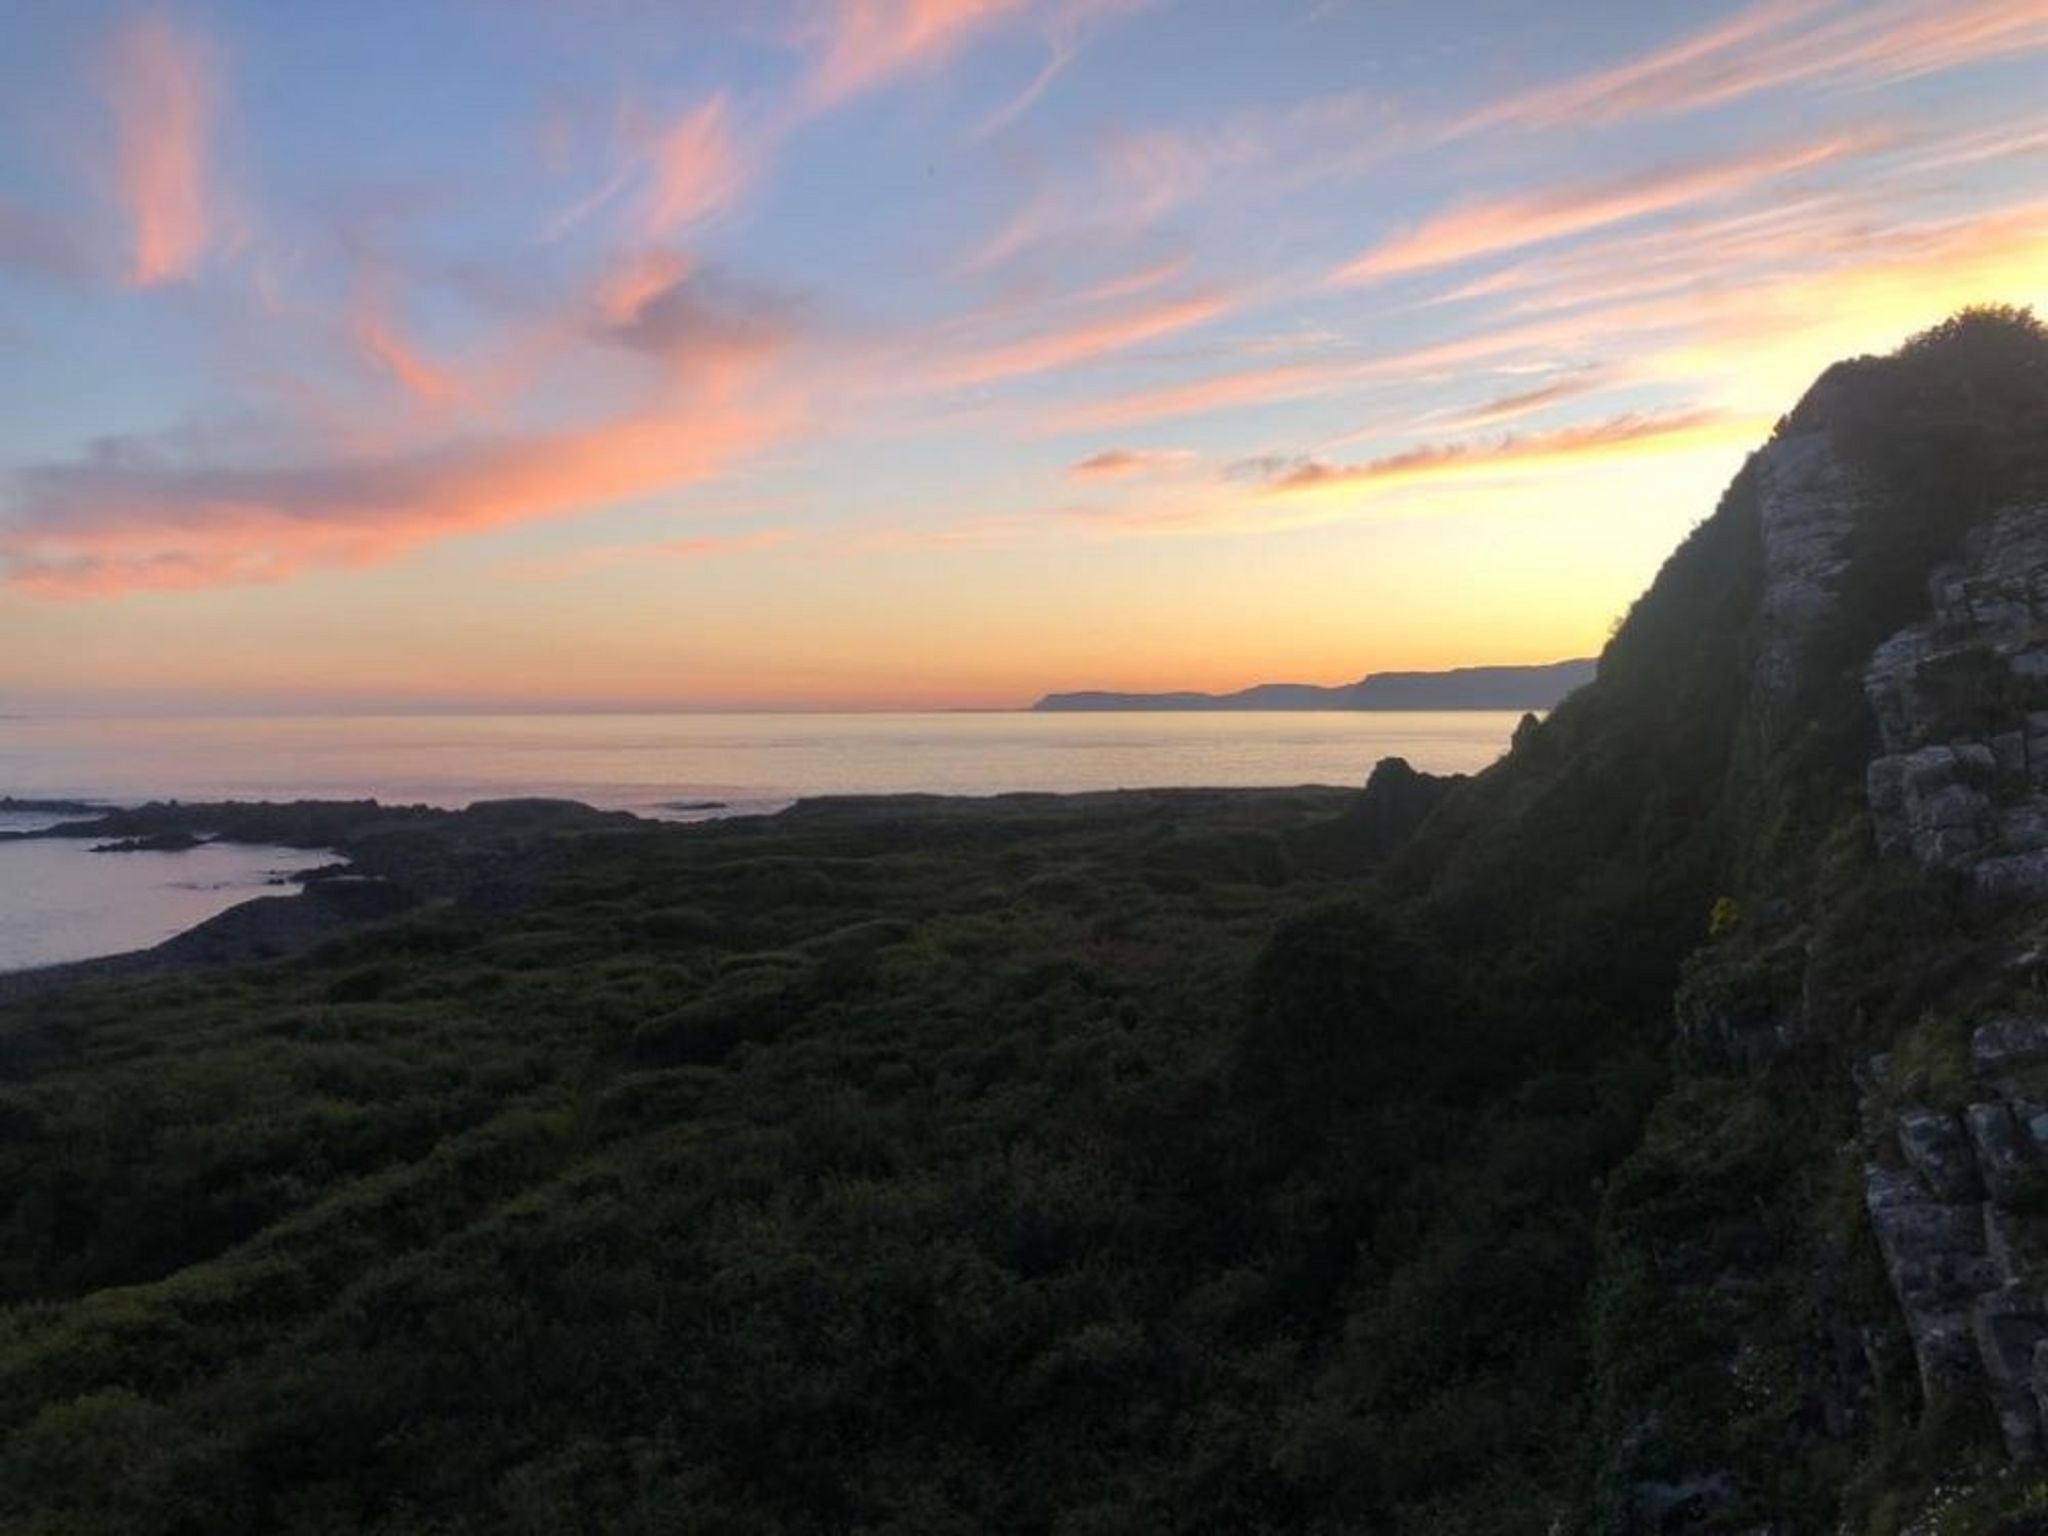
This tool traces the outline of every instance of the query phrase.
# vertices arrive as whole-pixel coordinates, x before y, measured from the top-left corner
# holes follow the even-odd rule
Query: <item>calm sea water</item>
[[[923,791],[956,794],[1153,787],[1359,784],[1377,759],[1394,754],[1429,772],[1474,771],[1501,754],[1519,717],[1511,712],[1167,714],[584,715],[71,719],[0,717],[0,796],[103,800],[357,798],[458,807],[483,798],[555,795],[648,814],[695,816],[677,806],[716,800],[730,813],[773,810],[805,795]],[[180,854],[93,855],[78,843],[0,843],[0,970],[86,957],[150,945],[264,889],[275,873],[324,861],[285,850],[208,847]]]

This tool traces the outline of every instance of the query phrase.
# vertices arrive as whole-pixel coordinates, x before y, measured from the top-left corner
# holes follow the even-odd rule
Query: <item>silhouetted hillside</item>
[[[1547,710],[1594,677],[1596,663],[1586,659],[1543,665],[1460,668],[1441,672],[1395,672],[1372,674],[1355,683],[1331,687],[1302,684],[1263,684],[1226,694],[1192,692],[1136,693],[1086,691],[1049,694],[1032,706],[1038,712],[1116,711],[1459,710]]]

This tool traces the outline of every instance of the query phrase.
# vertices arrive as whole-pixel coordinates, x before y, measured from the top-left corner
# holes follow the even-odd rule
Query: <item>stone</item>
[[[1653,1533],[1689,1529],[1703,1524],[1732,1500],[1737,1490],[1733,1479],[1724,1472],[1675,1480],[1638,1482],[1630,1487],[1629,1531]]]
[[[1993,737],[1989,744],[1999,773],[2014,778],[2024,777],[2028,770],[2029,761],[2027,737],[2021,730],[2009,730]]]
[[[1888,755],[1901,754],[1920,744],[1920,721],[1922,710],[1915,686],[1919,666],[1933,651],[1931,638],[1923,627],[1917,626],[1902,630],[1876,646],[1864,673],[1865,694],[1879,727],[1880,738]]]
[[[2029,799],[2004,811],[1998,818],[1997,844],[2007,853],[2030,853],[2048,849],[2048,803],[2038,799]]]
[[[2036,1343],[2031,1363],[2030,1384],[2038,1409],[2043,1416],[2044,1422],[2048,1422],[2048,1339]]]
[[[1969,1311],[1977,1295],[1996,1289],[2000,1278],[1986,1250],[1983,1219],[1978,1205],[1937,1201],[1913,1173],[1870,1164],[1865,1167],[1865,1206],[1913,1347],[1923,1392],[1932,1398],[1973,1377],[1981,1367]]]
[[[2039,1179],[2041,1166],[2030,1139],[2023,1134],[2008,1103],[2002,1100],[1970,1105],[1963,1114],[1976,1153],[1977,1169],[1992,1200],[2010,1204],[2025,1198]]]
[[[1932,620],[1904,628],[1874,647],[1862,682],[1884,751],[1866,768],[1865,787],[1877,846],[1887,855],[1909,852],[1926,868],[1962,871],[1986,892],[2032,896],[2048,894],[2048,649],[2040,637],[2048,625],[2048,506],[2017,506],[2002,510],[1967,536],[1960,556],[1929,576]],[[1954,736],[1961,721],[1982,721],[1981,735]],[[2012,791],[2026,784],[2037,797],[2009,804]]]
[[[2048,1217],[2020,1213],[1987,1199],[1982,1206],[1986,1252],[2001,1285],[2030,1284],[2048,1259]]]
[[[1986,742],[1966,741],[1952,744],[1951,750],[1957,771],[1964,774],[1991,775],[1997,771],[1997,759],[1994,749]]]
[[[2042,1420],[2038,1402],[2030,1387],[1994,1391],[1993,1406],[2002,1441],[2009,1459],[2016,1463],[2038,1462],[2042,1454]]]
[[[2048,1340],[2048,1317],[2043,1316],[2037,1296],[2024,1284],[2008,1283],[1977,1297],[1972,1307],[1972,1326],[1986,1374],[1997,1388],[2025,1388],[2031,1384],[2033,1363],[2037,1346]]]
[[[1946,1203],[1974,1198],[1979,1187],[1969,1141],[1955,1116],[1926,1108],[1901,1110],[1897,1118],[1897,1140],[1901,1153],[1933,1197]]]
[[[1906,754],[1903,761],[1908,794],[1928,799],[1955,782],[1957,763],[1955,751],[1950,745],[1938,744],[1921,747]]]
[[[2043,1318],[2036,1295],[2024,1285],[2010,1283],[1977,1298],[1971,1312],[1972,1330],[1986,1376],[1991,1383],[1994,1409],[2008,1456],[2015,1461],[2033,1461],[2041,1455],[2042,1418],[2034,1390],[2036,1353],[2048,1337],[2048,1318]]]
[[[1910,835],[1905,818],[1906,796],[1906,760],[1901,754],[1875,758],[1866,768],[1865,781],[1866,795],[1880,852],[1889,854],[1907,851],[1910,846]]]
[[[1762,643],[1756,663],[1755,677],[1765,692],[1782,699],[1791,695],[1809,647],[1836,609],[1839,585],[1848,562],[1845,544],[1864,496],[1825,432],[1817,431],[1783,435],[1757,454],[1759,524],[1763,554]]]
[[[2048,894],[2048,850],[2035,852],[2003,855],[1981,860],[1970,867],[1969,876],[1979,889],[1992,894],[2010,896],[2037,896]]]
[[[2027,682],[2048,682],[2048,648],[2031,646],[2012,653],[2008,659],[2009,668],[2016,677]]]
[[[2001,1284],[2011,1284],[2020,1281],[2025,1269],[2023,1240],[2016,1224],[2019,1219],[2006,1208],[1987,1200],[1982,1205],[1986,1251]]]
[[[1923,864],[1937,868],[1959,866],[1969,862],[1984,844],[1985,838],[1975,827],[1962,826],[1927,829],[1914,835],[1913,845]]]
[[[1997,1016],[1973,1030],[1971,1042],[1971,1069],[1979,1078],[1988,1080],[2021,1065],[2048,1059],[2048,1016],[2013,1013]]]

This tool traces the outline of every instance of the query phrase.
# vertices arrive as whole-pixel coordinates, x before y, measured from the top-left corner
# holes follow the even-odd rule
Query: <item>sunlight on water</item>
[[[913,792],[980,794],[1195,785],[1359,784],[1379,757],[1401,755],[1426,772],[1472,771],[1500,755],[1518,718],[1514,713],[1357,713],[750,715],[16,719],[0,721],[0,796],[109,800],[357,798],[458,807],[479,799],[542,794],[677,818],[774,810],[805,795]],[[279,873],[325,863],[328,856],[280,849],[210,846],[182,853],[93,854],[79,841],[0,842],[0,971],[150,946],[251,896],[272,893]],[[0,813],[0,830],[27,830],[52,818]]]
[[[0,971],[65,962],[152,946],[253,896],[285,894],[292,888],[279,883],[287,873],[333,862],[330,853],[267,847],[208,845],[182,852],[91,853],[91,843],[71,838],[0,843]]]
[[[1504,750],[1518,717],[1514,712],[1107,714],[620,715],[86,719],[32,718],[0,721],[0,793],[29,796],[216,799],[361,798],[458,806],[480,798],[538,794],[573,797],[606,807],[651,811],[673,801],[723,800],[736,809],[766,808],[813,794],[920,792],[964,794],[1201,785],[1360,784],[1379,757],[1400,755],[1425,772],[1465,772],[1485,766]]]

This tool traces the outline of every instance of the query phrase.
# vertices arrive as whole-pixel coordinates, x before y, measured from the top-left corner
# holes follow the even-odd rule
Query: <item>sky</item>
[[[2048,305],[2048,0],[353,0],[349,2],[8,0],[0,68],[0,711],[1006,707],[1058,688],[1209,688],[1588,655],[1811,378],[1836,357],[1884,350],[1971,301]]]

